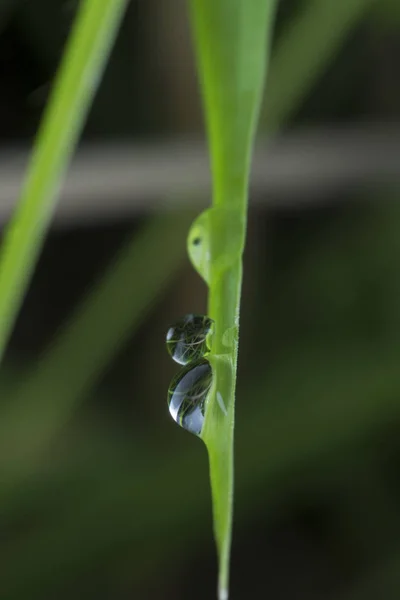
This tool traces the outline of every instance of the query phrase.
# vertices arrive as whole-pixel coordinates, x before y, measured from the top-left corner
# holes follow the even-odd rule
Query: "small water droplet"
[[[245,225],[243,221],[243,217],[237,209],[225,208],[214,206],[202,212],[194,221],[189,231],[188,240],[188,251],[192,264],[205,281],[209,284],[211,273],[211,261],[215,272],[230,268],[241,258],[244,242]],[[212,234],[213,238],[211,243]]]
[[[222,341],[224,345],[228,348],[232,348],[237,341],[238,335],[238,329],[236,325],[234,326],[229,328],[225,330],[222,337]]]
[[[170,414],[177,423],[185,429],[194,434],[199,435],[203,427],[206,401],[212,382],[212,369],[210,364],[207,359],[203,359],[183,368],[173,379],[168,391],[168,401]]]
[[[209,228],[209,213],[210,209],[207,209],[196,218],[189,231],[188,240],[188,253],[193,265],[206,282],[209,283],[210,267],[210,251]]]
[[[213,332],[214,321],[209,317],[201,315],[189,314],[172,325],[167,332],[166,341],[167,349],[173,359],[180,364],[185,365],[202,358],[205,354],[209,352],[209,339]]]

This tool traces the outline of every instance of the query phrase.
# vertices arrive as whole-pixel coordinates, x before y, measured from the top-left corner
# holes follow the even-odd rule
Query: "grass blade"
[[[265,76],[265,65],[275,4],[274,0],[191,0],[191,10],[200,77],[203,93],[210,148],[213,179],[213,207],[200,216],[189,234],[189,253],[195,266],[209,285],[209,315],[214,319],[216,326],[211,352],[214,381],[209,399],[202,436],[209,453],[215,536],[219,559],[218,595],[220,600],[228,599],[229,562],[232,524],[234,403],[238,341],[238,324],[242,275],[242,255],[245,241],[249,174],[252,148]]]
[[[128,0],[84,0],[79,11],[38,135],[16,212],[5,234],[0,263],[0,359],[4,350],[42,245],[43,239],[50,221],[62,178],[79,135],[86,115],[96,90]]]

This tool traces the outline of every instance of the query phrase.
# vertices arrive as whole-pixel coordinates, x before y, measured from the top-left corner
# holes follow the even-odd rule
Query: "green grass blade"
[[[310,0],[305,2],[302,10],[288,24],[275,46],[267,81],[268,93],[263,108],[261,119],[263,128],[275,131],[299,106],[310,89],[322,74],[356,24],[376,0],[348,0],[341,2],[334,0]]]
[[[236,377],[238,326],[242,272],[242,255],[245,241],[249,176],[252,149],[265,76],[265,68],[275,4],[273,0],[191,0],[191,12],[208,130],[213,180],[213,208],[202,215],[189,234],[189,253],[196,267],[209,284],[209,314],[215,321],[216,327],[211,350],[214,381],[210,395],[202,436],[209,453],[215,536],[219,559],[219,575],[218,592],[220,600],[228,599],[229,562],[232,523],[234,402]],[[200,256],[196,257],[198,239],[200,239]],[[196,238],[196,251],[192,246]]]
[[[3,451],[0,459],[3,481],[5,472],[11,473],[13,479],[24,476],[46,446],[69,418],[77,403],[88,390],[116,352],[132,333],[134,328],[156,300],[161,291],[168,285],[185,258],[184,238],[188,227],[193,217],[193,213],[181,212],[161,216],[151,221],[124,247],[110,265],[98,284],[93,288],[61,331],[49,349],[26,377],[22,384],[8,400],[8,410],[4,411],[0,423],[0,437]],[[168,250],[160,253],[160,247]]]
[[[44,236],[50,221],[64,172],[78,138],[86,115],[96,90],[128,0],[84,0],[79,11],[38,135],[17,209],[4,237],[0,265],[0,358],[3,354],[5,347],[42,245]]]

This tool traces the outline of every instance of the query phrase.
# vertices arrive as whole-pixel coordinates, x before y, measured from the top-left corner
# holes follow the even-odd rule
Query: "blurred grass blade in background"
[[[252,148],[263,88],[276,0],[191,0],[190,5],[199,74],[203,95],[210,150],[213,185],[213,207],[201,215],[195,222],[188,238],[188,249],[194,265],[209,285],[208,315],[215,321],[215,332],[212,341],[210,362],[213,370],[213,383],[209,396],[204,425],[201,436],[206,444],[209,455],[215,535],[219,560],[218,596],[220,600],[228,599],[229,569],[233,504],[233,455],[234,409],[241,285],[242,281],[242,257],[246,233],[248,191]]]
[[[268,94],[264,102],[261,120],[263,130],[274,131],[299,108],[305,97],[324,72],[358,22],[377,0],[348,0],[341,2],[334,0],[306,0],[298,14],[291,19],[275,45],[267,82]]]
[[[124,342],[131,336],[134,329],[171,280],[185,258],[185,235],[194,213],[180,212],[154,218],[123,247],[101,278],[99,282],[80,305],[44,355],[26,376],[14,394],[9,395],[7,406],[0,421],[0,437],[3,447],[0,460],[4,477],[4,469],[9,470],[13,477],[23,476],[33,465],[41,452],[66,423],[77,403],[90,388]],[[160,253],[160,246],[169,250]]]
[[[128,0],[85,0],[80,3],[79,11],[55,82],[53,91],[40,128],[17,209],[5,233],[0,258],[0,359],[3,353],[42,245],[45,234],[50,222],[62,179],[92,100],[96,91]]]

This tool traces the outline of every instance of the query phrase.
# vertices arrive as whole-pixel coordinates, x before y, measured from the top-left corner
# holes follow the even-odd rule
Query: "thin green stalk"
[[[41,248],[45,234],[50,222],[62,180],[83,125],[87,113],[97,88],[128,0],[83,0],[71,34],[37,138],[16,212],[5,233],[0,261],[0,360],[2,356]]]
[[[208,403],[202,437],[209,452],[215,535],[219,558],[219,574],[218,593],[220,600],[228,599],[229,563],[233,509],[233,456],[234,404],[238,343],[238,326],[242,277],[242,255],[245,243],[249,177],[252,148],[265,76],[265,68],[275,4],[275,0],[191,0],[191,10],[200,79],[203,93],[210,149],[213,180],[213,206],[194,223],[188,239],[189,253],[195,266],[209,285],[209,315],[215,320],[215,333],[212,343],[210,360],[213,368],[213,384]]]

